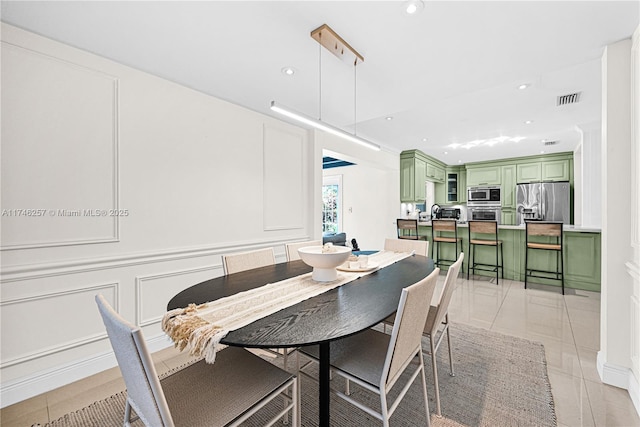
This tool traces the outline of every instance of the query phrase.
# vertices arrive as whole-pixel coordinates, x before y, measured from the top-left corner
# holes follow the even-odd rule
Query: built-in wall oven
[[[467,208],[467,220],[472,221],[496,221],[501,224],[501,186],[485,186],[483,187],[468,187]]]
[[[468,205],[467,210],[467,220],[472,221],[478,221],[482,220],[489,221],[497,221],[499,225],[501,222],[501,206],[490,206],[486,205],[482,206],[472,206]]]

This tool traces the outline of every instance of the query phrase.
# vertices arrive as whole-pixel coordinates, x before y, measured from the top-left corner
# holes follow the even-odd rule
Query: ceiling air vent
[[[549,146],[556,145],[560,142],[557,140],[550,140],[546,141],[543,141],[544,145],[545,146]]]
[[[581,92],[575,92],[577,93],[568,94],[560,96],[557,97],[557,106],[561,106],[565,105],[578,103],[580,99]]]

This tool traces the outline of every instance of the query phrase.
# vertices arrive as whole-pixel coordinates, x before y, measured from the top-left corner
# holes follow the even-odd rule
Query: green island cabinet
[[[582,231],[567,225],[563,234],[565,281],[565,288],[579,289],[600,292],[601,254],[601,233],[597,231]],[[500,225],[498,237],[503,243],[504,265],[504,278],[524,282],[525,242],[525,226],[508,226]],[[552,270],[556,268],[557,254],[551,251],[533,250],[529,252],[529,267],[544,270]],[[495,249],[476,247],[475,258],[476,262],[495,263]],[[458,236],[463,239],[462,246],[465,253],[465,269],[468,262],[468,229],[466,225],[458,225]],[[441,248],[440,257],[450,259],[455,258],[454,245],[444,244]],[[527,282],[546,284],[560,287],[560,281],[529,277]],[[430,252],[432,247],[430,226],[421,226],[419,233],[428,237]],[[475,275],[495,277],[495,273],[477,270]]]
[[[400,156],[400,190],[401,202],[412,202],[424,203],[426,196],[426,181],[432,181],[437,184],[445,184],[445,169],[446,165],[438,160],[430,157],[418,150],[410,150],[408,151],[403,151]]]

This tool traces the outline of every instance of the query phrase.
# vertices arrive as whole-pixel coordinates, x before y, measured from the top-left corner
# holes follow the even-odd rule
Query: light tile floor
[[[600,293],[568,290],[563,298],[558,288],[533,284],[526,291],[522,282],[503,280],[497,285],[488,279],[477,277],[475,281],[459,278],[450,307],[450,316],[453,322],[465,323],[540,342],[545,345],[548,369],[559,427],[573,426],[640,427],[640,420],[626,391],[601,383],[596,369],[596,356],[599,346]],[[43,424],[124,389],[118,368],[115,368],[5,408],[0,411],[0,423],[2,427],[28,427],[38,423]],[[158,372],[163,373],[186,362],[188,357],[170,348],[154,354]],[[442,276],[438,286],[444,281]]]

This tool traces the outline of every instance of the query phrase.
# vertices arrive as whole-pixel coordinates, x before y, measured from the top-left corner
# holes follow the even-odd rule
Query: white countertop
[[[588,227],[577,225],[564,225],[563,230],[566,232],[575,232],[596,233],[600,233],[601,229],[593,227]],[[498,225],[498,229],[519,230],[525,230],[525,225]],[[420,226],[431,226],[431,221],[419,221],[418,224]],[[467,228],[468,226],[466,222],[459,222],[457,227],[463,228]]]

